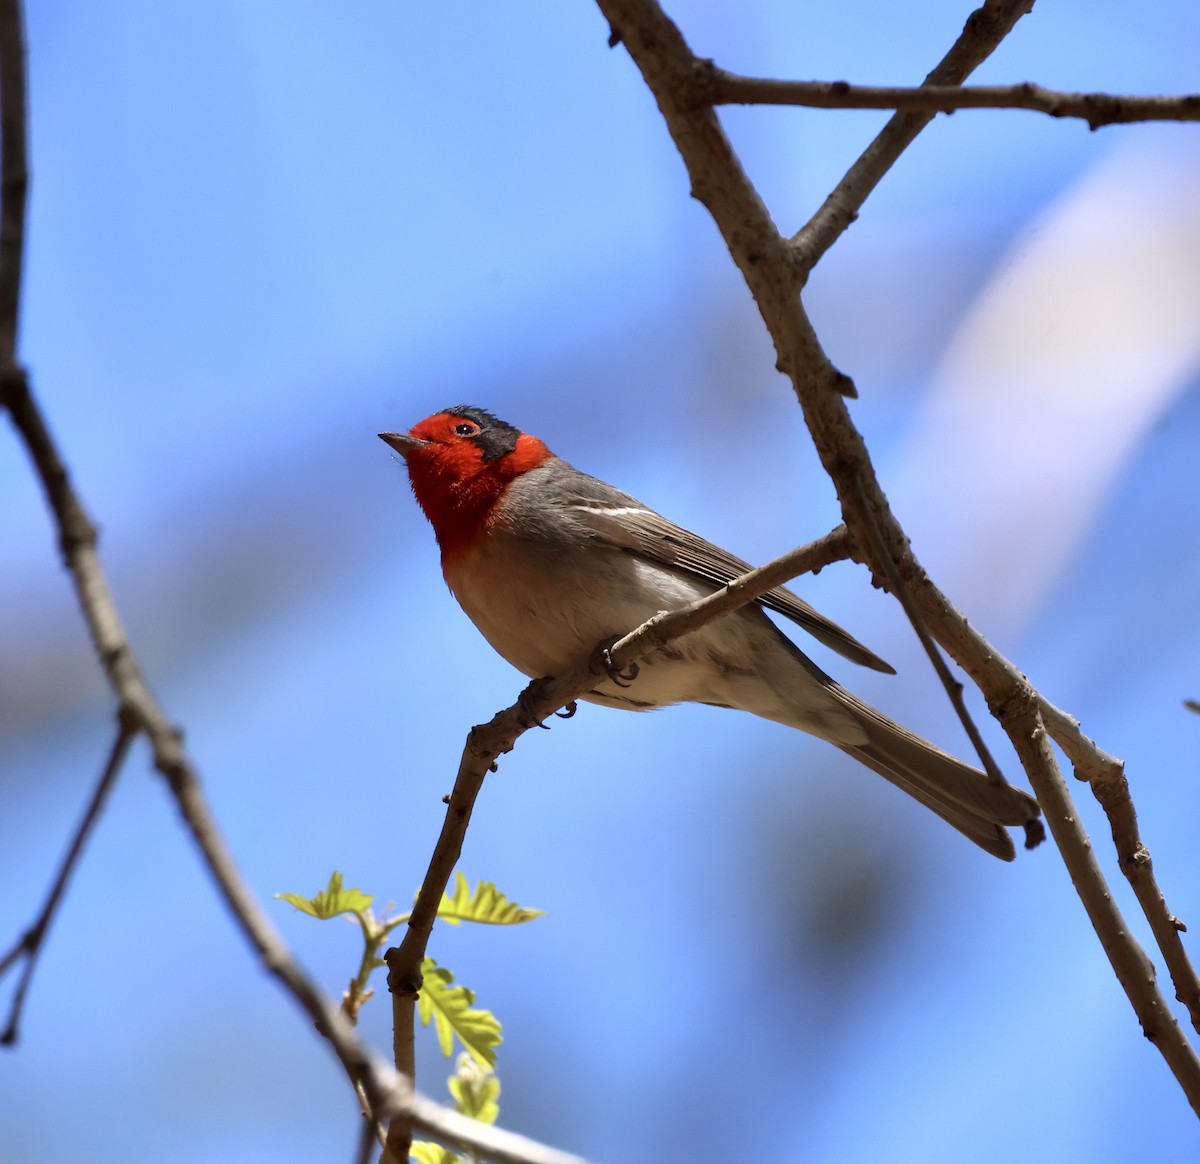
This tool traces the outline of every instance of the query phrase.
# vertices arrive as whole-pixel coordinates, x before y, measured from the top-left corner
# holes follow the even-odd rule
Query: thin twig
[[[806,269],[840,234],[877,181],[928,119],[928,115],[898,114],[857,163],[806,230],[802,262],[794,253],[781,253],[781,241],[757,192],[750,184],[710,107],[696,101],[697,61],[680,34],[653,0],[597,0],[615,35],[627,48],[655,97],[688,172],[694,194],[709,209],[749,287],[775,345],[778,368],[791,378],[819,457],[837,491],[847,528],[875,576],[885,576],[893,564],[927,630],[978,686],[1015,745],[1028,749],[1024,722],[1005,711],[1028,685],[1019,671],[971,627],[923,571],[879,483],[863,438],[851,419],[845,400],[853,388],[824,353],[796,292]],[[970,20],[957,45],[928,79],[934,83],[955,82],[984,57],[1030,6],[1030,0],[989,0]],[[1155,1024],[1156,1044],[1195,1107],[1199,1103],[1197,1057],[1177,1023]],[[1054,838],[1064,853],[1090,852],[1090,842],[1073,811],[1066,811]],[[1098,754],[1064,721],[1053,726],[1070,740],[1064,746],[1079,770],[1089,774]],[[1123,946],[1128,932],[1104,937],[1104,949],[1122,976],[1137,944]],[[1158,894],[1138,897],[1156,932],[1175,927]],[[1036,795],[1057,802],[1067,792],[1050,787],[1042,764],[1027,765]],[[873,522],[880,545],[870,534]]]
[[[850,543],[845,525],[839,525],[822,537],[786,553],[736,579],[709,595],[675,611],[662,612],[615,643],[609,652],[615,667],[621,671],[653,650],[666,646],[675,639],[692,632],[745,605],[801,574],[818,572],[825,567],[850,556]]]
[[[440,1105],[418,1094],[414,1094],[403,1103],[415,1126],[437,1139],[446,1141],[476,1153],[495,1164],[588,1164],[581,1158],[546,1146],[528,1138],[482,1122]],[[385,1109],[385,1114],[390,1116],[401,1110],[400,1105]],[[408,1157],[403,1157],[403,1164],[408,1164]]]
[[[912,600],[896,565],[887,554],[871,509],[864,504],[863,510],[867,516],[867,530],[873,549],[871,558],[884,564],[886,576],[881,583],[899,602],[930,661],[992,785],[1003,785],[1007,783],[1001,771],[968,709],[964,697],[964,685],[952,675],[939,648],[933,640]],[[1045,840],[1045,829],[1036,816],[1032,816],[1024,823],[1025,849],[1033,849]],[[860,482],[859,493],[863,497]]]
[[[332,1047],[352,1083],[360,1083],[371,1113],[379,1120],[400,1112],[417,1127],[440,1139],[478,1148],[486,1157],[508,1164],[578,1164],[578,1159],[465,1117],[416,1094],[359,1042],[346,1016],[326,997],[294,958],[241,876],[214,819],[193,762],[183,746],[181,736],[150,691],[126,637],[98,559],[94,530],[75,492],[23,375],[18,372],[5,381],[10,409],[29,450],[55,516],[66,560],[106,674],[123,713],[150,742],[156,769],[163,774],[202,859],[230,913],[266,969],[300,1005]],[[90,537],[78,537],[78,524],[91,531]]]
[[[817,212],[792,240],[800,266],[808,272],[852,222],[871,191],[934,116],[934,112],[907,111],[896,113],[832,191]],[[925,85],[958,85],[993,52],[1021,18],[1032,9],[1034,0],[987,0],[969,17],[960,36],[939,64],[925,78]]]
[[[205,862],[229,908],[267,968],[283,982],[334,1045],[352,1081],[361,1079],[372,1103],[380,1098],[379,1073],[367,1070],[366,1055],[342,1017],[328,1005],[316,986],[305,976],[243,882],[205,802],[195,770],[182,745],[181,737],[151,693],[131,648],[98,557],[96,531],[79,498],[22,368],[16,364],[14,347],[19,306],[25,217],[26,122],[24,80],[24,51],[19,0],[0,0],[0,196],[0,393],[0,397],[26,447],[58,527],[60,548],[105,675],[117,698],[122,734],[113,753],[123,755],[130,735],[139,731],[149,739],[156,766],[168,781]]]
[[[1170,910],[1155,877],[1148,848],[1142,841],[1122,762],[1105,751],[1083,733],[1078,722],[1034,690],[1032,694],[1047,731],[1071,761],[1076,777],[1088,783],[1109,819],[1120,867],[1133,889],[1172,978],[1176,998],[1186,1007],[1193,1026],[1200,1031],[1200,980],[1179,936],[1187,928]],[[909,586],[918,586],[925,600],[920,609],[936,625],[939,641],[982,691],[1011,740],[1020,726],[1005,721],[1005,709],[1016,693],[1022,693],[1029,687],[1023,674],[980,634],[929,580],[911,556],[899,566],[910,578]],[[1076,815],[1076,826],[1082,839],[1087,840]]]
[[[378,1116],[372,1114],[371,1104],[361,1080],[354,1080],[353,1084],[356,1095],[359,1099],[360,1109],[365,1128],[369,1131],[371,1138],[377,1141],[381,1148],[386,1147],[386,1128]],[[352,1025],[356,1025],[353,1016],[349,1016]],[[347,1014],[343,1004],[342,1013]]]
[[[1036,111],[1052,117],[1082,119],[1094,130],[1111,124],[1155,121],[1200,122],[1200,94],[1152,96],[1054,91],[1030,82],[1006,85],[964,87],[951,84],[929,84],[918,88],[858,85],[842,81],[814,81],[782,80],[742,76],[708,63],[707,87],[711,103],[810,107],[830,109],[874,109],[932,113],[951,113],[958,109],[1006,109]]]
[[[1036,699],[1026,685],[1005,708],[1004,720],[1016,730],[1010,732],[1027,774],[1038,792],[1045,816],[1077,891],[1119,981],[1131,1003],[1146,1037],[1161,1051],[1194,1111],[1200,1116],[1200,1065],[1157,986],[1154,966],[1130,931],[1103,876],[1091,845],[1078,821],[1076,810],[1052,750]]]
[[[28,174],[26,141],[27,103],[26,60],[21,0],[0,0],[0,137],[3,143],[0,165],[0,306],[0,367],[12,366],[15,362],[22,278]]]
[[[83,817],[75,831],[43,907],[35,921],[0,962],[0,978],[20,958],[24,957],[24,964],[13,997],[9,1020],[0,1038],[0,1045],[14,1045],[19,1039],[19,1030],[25,998],[48,933],[71,877],[119,773],[136,733],[131,724],[120,717],[113,745]]]
[[[393,1001],[393,1042],[397,1071],[411,1080],[413,1069],[414,1007],[421,985],[421,968],[441,898],[460,856],[465,833],[484,778],[500,756],[512,750],[520,736],[590,690],[604,667],[596,656],[566,676],[531,681],[513,705],[469,732],[441,831],[404,936],[399,946],[387,951],[388,985]],[[844,527],[838,527],[822,538],[787,553],[737,579],[709,595],[675,611],[659,613],[613,644],[608,653],[611,666],[620,671],[686,634],[750,602],[802,573],[817,571],[847,556],[849,545]],[[388,1152],[393,1160],[406,1161],[412,1133],[402,1118],[389,1125]]]
[[[354,1158],[354,1164],[370,1164],[377,1135],[376,1130],[378,1125],[371,1117],[364,1116],[361,1123]]]
[[[1087,782],[1108,817],[1120,867],[1129,882],[1148,921],[1171,977],[1177,998],[1187,1009],[1193,1028],[1200,1032],[1200,981],[1182,942],[1181,935],[1188,928],[1169,908],[1155,877],[1150,852],[1141,837],[1136,814],[1122,762],[1104,752],[1083,735],[1077,721],[1041,699],[1039,709],[1049,732],[1071,760],[1076,777]]]
[[[311,1015],[322,1034],[329,1039],[352,1081],[361,1080],[372,1105],[378,1098],[378,1080],[367,1075],[363,1051],[345,1018],[327,1006],[323,995],[300,968],[243,880],[210,811],[194,766],[182,743],[182,738],[150,690],[131,647],[99,561],[95,529],[75,491],[22,371],[12,368],[0,383],[15,425],[24,440],[58,526],[62,551],[108,682],[117,698],[123,721],[146,736],[151,746],[154,765],[167,781],[203,861],[234,918],[265,966]]]
[[[1099,747],[1083,733],[1077,721],[1032,690],[1042,722],[1070,760],[1078,778],[1087,782],[1108,816],[1121,870],[1130,882],[1168,968],[1178,1000],[1187,1008],[1193,1026],[1200,1030],[1200,980],[1181,942],[1180,931],[1187,928],[1169,909],[1155,877],[1148,850],[1140,836],[1122,762]],[[899,565],[923,596],[922,613],[936,627],[938,640],[978,686],[1015,745],[1022,725],[1005,717],[1013,699],[1029,690],[1026,677],[985,639],[929,580],[911,556]],[[1072,819],[1077,842],[1091,846],[1076,813]],[[1181,1031],[1172,1030],[1167,1037],[1178,1042],[1185,1039]],[[1043,792],[1035,785],[1040,802]]]

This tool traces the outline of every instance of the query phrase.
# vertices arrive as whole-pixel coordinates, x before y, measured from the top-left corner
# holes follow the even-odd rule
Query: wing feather
[[[594,496],[579,495],[566,504],[573,517],[594,535],[620,548],[722,586],[750,571],[750,564],[668,520],[630,496],[602,482],[581,474],[594,488]],[[894,668],[847,632],[789,590],[781,586],[760,597],[759,604],[789,618],[823,644],[849,660],[877,671],[894,674]]]

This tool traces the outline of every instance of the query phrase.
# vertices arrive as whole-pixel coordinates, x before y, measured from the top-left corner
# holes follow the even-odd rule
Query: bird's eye
[[[469,423],[462,423],[455,426],[453,430],[456,435],[467,437],[475,435],[479,430],[476,425]]]

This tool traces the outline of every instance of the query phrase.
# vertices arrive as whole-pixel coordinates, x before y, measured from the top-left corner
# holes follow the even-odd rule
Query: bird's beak
[[[412,452],[429,446],[430,442],[407,434],[391,432],[378,434],[381,439],[397,452],[406,457]]]

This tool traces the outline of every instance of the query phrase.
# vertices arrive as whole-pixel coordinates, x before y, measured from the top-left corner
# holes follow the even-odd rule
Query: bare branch
[[[209,870],[234,917],[265,965],[299,1001],[334,1047],[352,1080],[362,1080],[372,1102],[380,1097],[379,1081],[367,1068],[366,1055],[347,1024],[300,969],[240,877],[204,799],[195,771],[179,735],[148,688],[132,651],[97,555],[95,530],[75,490],[23,371],[13,360],[24,236],[26,146],[23,48],[19,0],[0,0],[0,124],[3,128],[0,185],[4,203],[0,209],[0,345],[0,402],[7,408],[31,458],[59,532],[60,548],[105,674],[118,702],[121,730],[106,772],[115,773],[135,732],[147,735],[157,768],[165,776]]]
[[[404,1077],[413,1078],[414,1007],[421,985],[421,968],[441,897],[457,863],[474,805],[485,777],[500,756],[512,750],[520,736],[587,692],[610,664],[619,671],[690,632],[750,602],[801,573],[815,572],[847,555],[849,546],[844,527],[839,526],[824,537],[791,551],[683,608],[658,614],[613,644],[606,664],[598,655],[567,676],[531,681],[512,706],[498,713],[488,724],[473,727],[467,738],[445,819],[402,942],[384,955],[389,969],[388,984],[393,1000],[393,1040],[397,1069]],[[393,1160],[406,1161],[412,1135],[403,1118],[393,1121],[388,1134],[388,1152]]]
[[[373,1148],[376,1138],[376,1123],[371,1117],[364,1116],[360,1129],[354,1157],[354,1164],[369,1164],[373,1153]]]
[[[1138,942],[1132,937],[1095,858],[1094,851],[1076,821],[1077,813],[1051,748],[1048,735],[1032,691],[1024,684],[1005,710],[1004,720],[1015,729],[1010,735],[1030,779],[1037,789],[1046,821],[1060,849],[1073,882],[1115,972],[1132,1005],[1146,1037],[1161,1051],[1194,1110],[1200,1115],[1200,1065],[1157,986],[1155,969]]]
[[[388,1113],[401,1112],[418,1127],[439,1138],[476,1148],[488,1158],[512,1164],[578,1164],[578,1159],[479,1123],[416,1095],[399,1104],[388,1096],[396,1077],[359,1043],[348,1020],[326,997],[301,968],[243,880],[212,815],[195,768],[182,743],[182,739],[147,686],[125,634],[97,556],[94,530],[69,480],[22,373],[13,369],[4,382],[7,403],[32,455],[58,523],[65,557],[110,684],[116,694],[123,714],[150,742],[156,768],[163,774],[220,895],[262,963],[311,1018],[318,1031],[329,1041],[351,1082],[359,1083],[376,1120]]]
[[[145,734],[152,748],[155,767],[163,774],[221,897],[263,964],[308,1015],[333,1048],[351,1082],[359,1084],[375,1119],[386,1119],[401,1111],[413,1125],[432,1135],[475,1150],[502,1164],[583,1164],[576,1158],[463,1116],[417,1094],[357,1040],[352,1026],[302,969],[263,912],[240,874],[212,815],[195,768],[182,743],[182,737],[152,694],[130,645],[98,557],[95,530],[74,487],[23,370],[14,362],[25,220],[25,130],[24,59],[19,0],[0,0],[0,127],[3,133],[0,167],[0,397],[28,451],[58,528],[61,551],[109,685],[117,697],[121,732],[105,770],[114,776],[134,735]]]
[[[1171,912],[1154,875],[1150,854],[1140,835],[1136,814],[1122,762],[1104,752],[1083,735],[1076,721],[1042,699],[1038,707],[1050,734],[1072,761],[1076,777],[1087,782],[1108,817],[1120,867],[1129,882],[1150,925],[1175,987],[1176,997],[1186,1008],[1194,1028],[1200,1032],[1200,980],[1183,946],[1180,936],[1188,927]]]
[[[926,618],[934,607],[941,613],[933,620],[940,642],[985,694],[993,711],[1016,747],[1023,726],[1009,715],[1014,703],[1019,708],[1027,692],[1036,702],[1038,713],[1047,731],[1069,757],[1077,777],[1087,782],[1108,816],[1121,869],[1131,885],[1161,951],[1176,990],[1176,998],[1186,1006],[1193,1026],[1200,1031],[1200,982],[1179,936],[1187,927],[1169,909],[1155,877],[1149,852],[1140,836],[1122,762],[1099,747],[1083,733],[1078,722],[1031,689],[1024,675],[969,623],[941,591],[934,586],[913,558],[911,564],[899,563],[900,571],[918,570],[923,581],[921,611]],[[1075,843],[1091,851],[1091,842],[1073,809],[1069,824]],[[1168,1038],[1179,1043],[1185,1038],[1177,1027],[1168,1032]],[[1045,811],[1042,790],[1031,772],[1030,779]],[[1065,841],[1056,835],[1056,843],[1061,850]]]
[[[28,178],[26,141],[27,99],[24,34],[20,0],[0,0],[0,136],[3,142],[3,155],[0,161],[0,196],[2,203],[0,214],[0,368],[14,364],[15,357],[23,263],[24,235]]]
[[[934,117],[934,112],[897,112],[841,180],[809,222],[792,239],[802,268],[807,273],[853,221],[870,193],[908,146]],[[1032,9],[1034,0],[984,0],[983,5],[970,15],[961,34],[944,58],[925,78],[924,85],[957,86],[992,53],[1021,17]]]
[[[476,1120],[444,1107],[414,1092],[400,1104],[384,1109],[384,1115],[393,1116],[402,1110],[406,1111],[414,1126],[437,1138],[474,1151],[496,1164],[588,1164],[584,1159],[549,1147],[525,1137]],[[404,1156],[402,1164],[407,1164],[408,1158]]]
[[[954,678],[914,604],[895,565],[884,551],[881,538],[870,511],[865,508],[870,519],[867,533],[877,550],[877,560],[882,561],[887,571],[886,588],[899,601],[948,697],[990,780],[995,784],[1005,784],[1005,779],[969,712],[963,697],[963,684]],[[1044,841],[1046,831],[1036,815],[1025,822],[1026,848],[1031,850]]]
[[[865,444],[848,411],[844,396],[853,395],[853,384],[831,364],[820,345],[798,296],[798,280],[842,231],[872,187],[932,115],[909,113],[895,116],[802,233],[802,262],[781,241],[759,196],[748,181],[711,108],[696,100],[698,63],[678,31],[653,0],[597,0],[617,37],[625,44],[654,95],[689,174],[694,195],[708,207],[748,285],[775,345],[779,369],[790,377],[820,459],[836,489],[857,559],[865,562],[884,585],[897,578],[927,630],[975,682],[1024,758],[1031,757],[1028,716],[1018,710],[1029,687],[1020,672],[972,628],[928,577],[914,555],[878,481]],[[1200,1067],[1178,1023],[1158,1020],[1155,1001],[1142,992],[1129,968],[1146,957],[1127,932],[1106,930],[1101,941],[1123,984],[1134,982],[1131,1002],[1196,1109],[1200,1112]],[[956,82],[984,57],[1031,5],[1029,0],[990,0],[971,17],[958,43],[928,79],[932,83]],[[1075,812],[1060,812],[1055,840],[1069,862],[1090,880],[1088,895],[1108,893],[1093,860],[1081,861],[1092,845]],[[1054,724],[1079,772],[1090,775],[1103,768],[1102,755],[1061,712]],[[1164,954],[1170,966],[1184,962],[1175,924],[1156,890],[1138,898],[1151,913],[1155,932],[1175,931]],[[1037,797],[1057,806],[1068,793],[1056,785],[1043,762],[1025,764]],[[1179,992],[1193,998],[1191,966],[1186,966]],[[1139,876],[1149,876],[1148,862],[1140,862]]]
[[[1145,96],[1055,91],[1030,82],[1007,85],[961,87],[953,84],[928,84],[919,88],[857,85],[842,81],[797,81],[740,76],[708,63],[709,77],[704,83],[712,104],[747,104],[842,109],[875,109],[930,113],[951,113],[959,109],[1004,109],[1036,111],[1057,118],[1071,118],[1086,121],[1092,130],[1112,124],[1155,121],[1200,122],[1200,93],[1175,96]]]
[[[122,718],[119,723],[113,745],[83,817],[73,837],[41,911],[35,921],[0,962],[0,978],[21,956],[26,959],[14,994],[8,1023],[0,1037],[0,1044],[13,1045],[19,1040],[19,1029],[25,998],[50,926],[93,827],[98,820],[108,795],[116,780],[136,733],[131,725]]]

